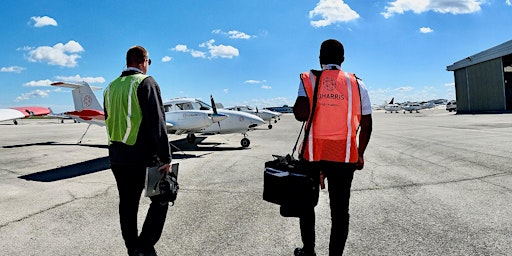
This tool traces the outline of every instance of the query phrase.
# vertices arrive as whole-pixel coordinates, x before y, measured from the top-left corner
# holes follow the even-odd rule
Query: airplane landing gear
[[[196,140],[196,136],[193,134],[188,134],[186,138],[187,142],[190,143],[194,143]]]
[[[241,143],[240,141],[242,147],[245,148],[249,146],[250,145],[250,141],[247,137],[246,139],[247,134],[245,133],[243,133],[244,137],[241,141]]]
[[[250,140],[246,138],[243,138],[241,141],[241,146],[244,147],[244,148],[249,146],[250,144]]]
[[[268,125],[268,129],[272,129],[273,126],[270,124]]]

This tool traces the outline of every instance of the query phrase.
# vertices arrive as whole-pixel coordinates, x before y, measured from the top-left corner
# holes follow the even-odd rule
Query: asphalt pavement
[[[350,231],[345,252],[349,255],[512,255],[512,114],[458,115],[437,108],[410,114],[373,112],[374,131],[365,156],[366,167],[355,174],[352,190]],[[105,127],[91,126],[81,144],[77,143],[88,124],[39,119],[22,119],[17,126],[7,122],[0,122],[0,255],[126,255],[119,226],[117,188],[108,164]],[[301,246],[298,219],[279,216],[279,207],[262,200],[264,162],[272,159],[272,154],[286,154],[291,152],[301,126],[290,114],[286,114],[269,130],[265,124],[247,135],[252,142],[247,149],[240,146],[241,134],[207,136],[197,146],[183,142],[184,136],[169,135],[170,142],[179,149],[173,152],[174,161],[180,163],[179,174],[180,191],[175,206],[170,207],[162,236],[156,248],[159,255],[293,255],[293,248]],[[323,190],[317,208],[317,256],[328,255],[330,222],[328,192]],[[141,226],[150,201],[143,197],[138,217]]]

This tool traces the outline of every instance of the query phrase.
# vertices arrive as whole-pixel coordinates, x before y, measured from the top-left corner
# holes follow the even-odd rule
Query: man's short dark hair
[[[126,58],[126,64],[129,65],[129,64],[136,65],[141,63],[145,61],[146,58],[148,58],[148,54],[145,48],[137,45],[132,47],[127,51]]]
[[[340,65],[344,60],[344,48],[342,44],[342,43],[337,40],[333,39],[329,39],[322,42],[320,50],[320,54],[319,58],[320,60],[320,64],[336,64]]]

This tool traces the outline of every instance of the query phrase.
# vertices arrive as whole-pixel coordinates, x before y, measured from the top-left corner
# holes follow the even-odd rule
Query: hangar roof
[[[472,55],[461,60],[447,67],[447,71],[453,71],[483,62],[501,57],[507,55],[512,54],[512,40],[506,42],[476,54]]]

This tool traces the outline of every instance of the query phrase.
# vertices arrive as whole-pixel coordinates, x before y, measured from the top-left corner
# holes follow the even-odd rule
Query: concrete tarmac
[[[409,114],[374,112],[374,132],[365,156],[366,167],[355,174],[352,188],[350,232],[345,251],[347,255],[512,255],[512,114],[458,115],[438,109]],[[81,145],[76,144],[88,125],[69,121],[23,119],[16,125],[6,121],[0,124],[0,255],[126,255],[118,220],[118,196],[114,178],[109,168],[105,127],[91,126]],[[241,134],[209,136],[195,147],[179,142],[172,143],[182,149],[173,153],[174,161],[180,163],[179,175],[180,189],[175,206],[170,207],[162,236],[156,247],[159,255],[293,255],[294,248],[301,246],[298,219],[279,217],[279,207],[262,200],[264,162],[272,159],[271,155],[291,153],[301,126],[289,113],[269,130],[264,126],[249,133],[250,148],[240,148]],[[328,255],[330,222],[328,192],[323,190],[317,208],[317,256]],[[139,214],[139,226],[143,222],[149,203],[148,198],[142,198]],[[168,135],[171,142],[184,136]]]

